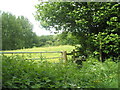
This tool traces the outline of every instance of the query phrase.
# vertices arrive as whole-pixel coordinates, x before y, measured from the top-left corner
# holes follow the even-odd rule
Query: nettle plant
[[[119,54],[120,48],[119,50],[120,36],[116,33],[114,33],[110,32],[112,33],[106,32],[100,32],[97,34],[92,34],[92,38],[93,38],[94,45],[96,48],[96,50],[94,52],[95,55],[101,57],[102,62],[103,61],[108,58],[112,58],[114,60],[118,60],[119,56]]]

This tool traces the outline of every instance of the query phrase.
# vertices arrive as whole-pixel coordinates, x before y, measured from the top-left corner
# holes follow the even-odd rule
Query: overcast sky
[[[34,28],[33,26],[33,32],[37,32],[35,33],[40,36],[41,35],[48,35],[53,34],[49,32],[51,31],[47,31],[43,28],[40,28],[39,26],[39,22],[35,21],[35,19],[33,15],[34,13],[35,15],[35,10],[36,10],[34,6],[38,3],[37,1],[39,0],[0,0],[0,10],[3,11],[11,13],[14,15],[18,16],[22,16],[21,15],[29,19],[29,21],[33,24]]]

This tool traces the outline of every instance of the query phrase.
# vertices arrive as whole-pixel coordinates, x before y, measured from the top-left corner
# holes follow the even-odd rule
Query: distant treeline
[[[78,40],[70,33],[63,32],[63,33],[55,35],[46,35],[38,36],[38,43],[35,45],[33,45],[39,47],[44,46],[52,46],[65,45],[73,45],[78,44]]]
[[[0,15],[2,15],[2,50],[13,50],[17,49],[28,48],[37,47],[46,46],[61,45],[74,44],[76,40],[75,39],[72,35],[71,33],[67,33],[63,32],[62,34],[56,35],[49,35],[37,36],[33,31],[32,33],[33,26],[29,21],[28,19],[23,16],[21,16],[15,17],[17,16],[10,14],[12,13],[0,12]]]

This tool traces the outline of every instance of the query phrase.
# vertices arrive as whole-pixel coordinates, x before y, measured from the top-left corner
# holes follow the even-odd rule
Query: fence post
[[[100,47],[99,45],[99,56],[100,54],[99,58],[102,63],[102,43],[101,39],[101,35],[100,33],[99,43]]]
[[[67,52],[65,51],[63,51],[63,59],[65,60],[65,64],[67,61]]]
[[[72,54],[73,52],[73,61],[75,61],[75,51],[74,48]]]

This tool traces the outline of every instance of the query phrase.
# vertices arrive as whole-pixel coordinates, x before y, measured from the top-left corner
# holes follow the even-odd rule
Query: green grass
[[[11,51],[9,52],[19,51],[23,51],[28,52],[26,51],[30,52],[29,51],[33,52],[40,51],[68,51],[69,52],[74,49],[74,46],[66,45],[59,45],[61,46],[56,46],[42,47],[37,47],[25,49],[11,50],[7,51],[7,52]]]
[[[45,50],[45,52],[49,51],[47,52],[52,51],[64,51],[71,52],[74,48],[74,46],[67,45],[63,45],[61,46],[57,46],[43,47],[37,47],[25,49],[12,50],[6,51],[4,52],[44,52]],[[62,55],[61,53],[46,53],[40,54],[41,53],[37,54],[19,54],[18,55],[22,55],[25,59],[40,58],[42,58],[38,60],[44,59],[42,60],[46,60],[46,58],[59,57],[63,56]],[[47,59],[47,61],[54,62],[60,62],[58,61],[62,59],[60,59]],[[8,55],[7,53],[7,56],[12,55],[12,54],[10,54]],[[13,55],[17,55],[18,54],[15,54]]]

